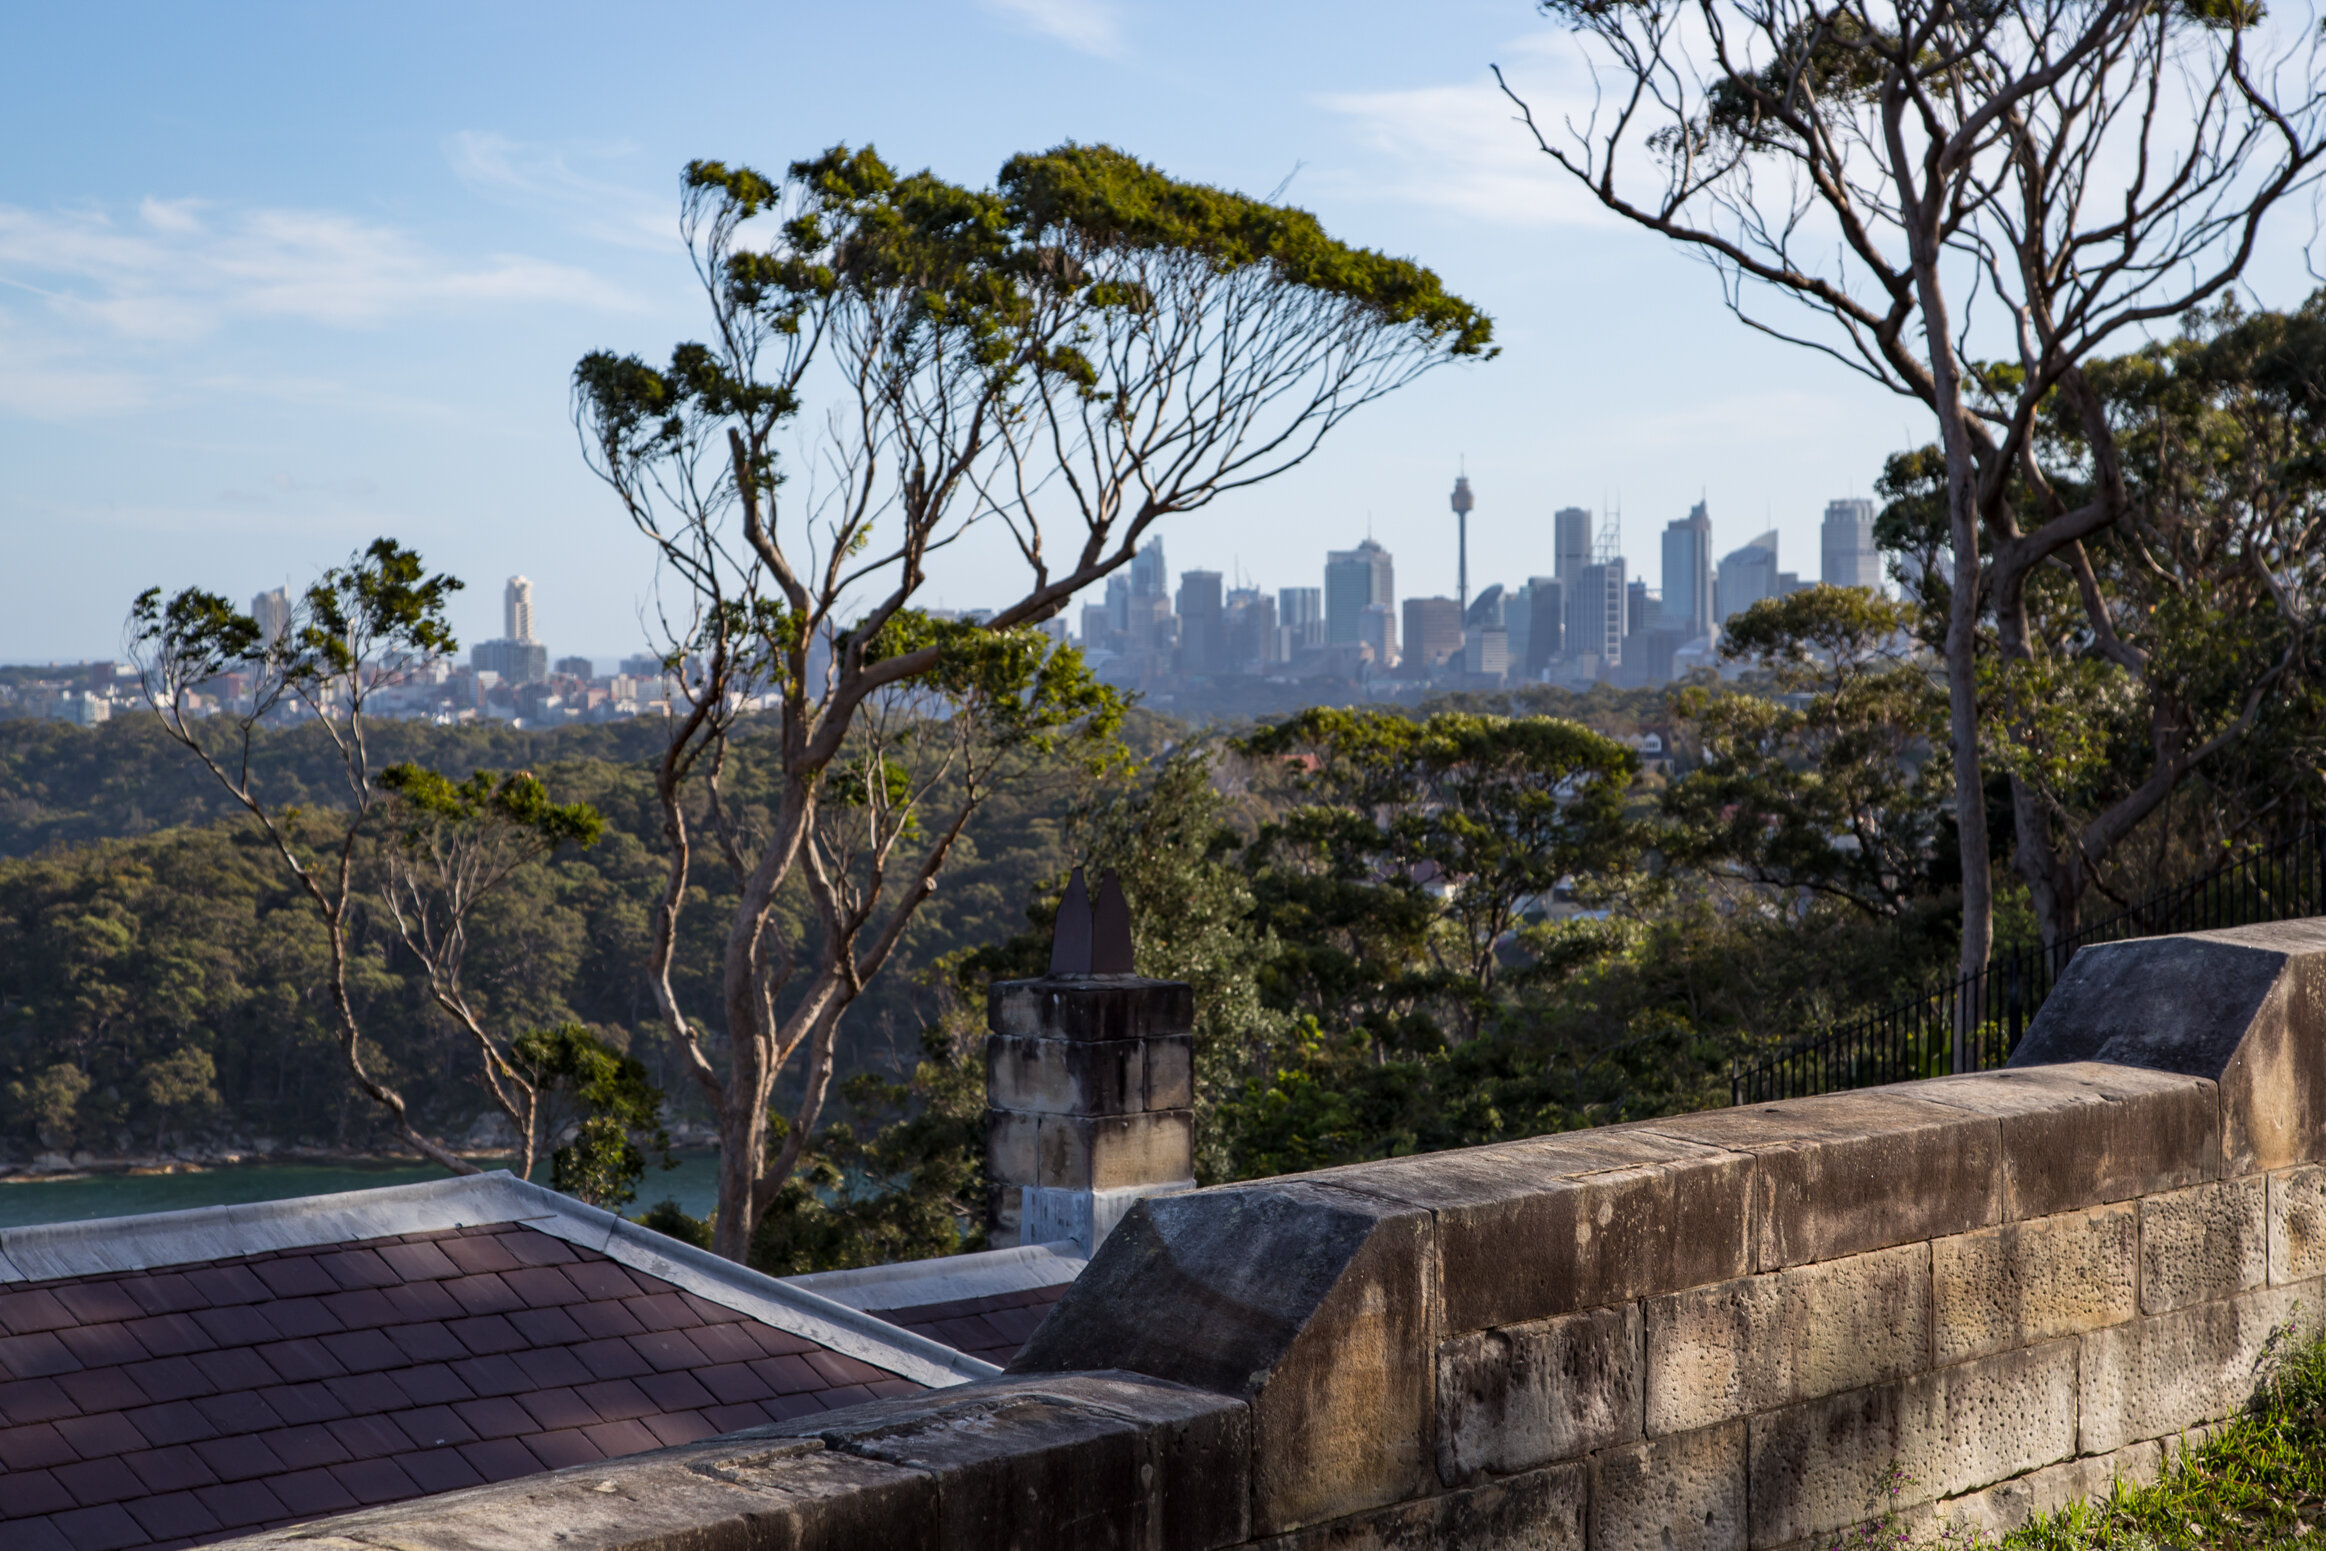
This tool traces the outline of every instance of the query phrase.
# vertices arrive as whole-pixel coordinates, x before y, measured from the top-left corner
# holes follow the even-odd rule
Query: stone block
[[[2321,1282],[2310,1281],[2263,1289],[2142,1319],[2083,1336],[2079,1383],[2080,1453],[2103,1454],[2144,1439],[2160,1438],[2231,1414],[2244,1406],[2288,1340],[2304,1338],[2319,1329]]]
[[[2106,1499],[2117,1479],[2140,1485],[2155,1481],[2161,1468],[2162,1451],[2156,1442],[2140,1442],[2106,1455],[2063,1461],[1938,1504],[1938,1519],[1954,1529],[1986,1537],[1989,1543],[2015,1531],[2037,1517],[2052,1514],[2076,1500]]]
[[[1870,1091],[1895,1092],[1993,1117],[1999,1124],[2003,1167],[2002,1221],[2034,1218],[2192,1185],[2214,1177],[2218,1170],[2219,1101],[2216,1086],[2207,1079],[2085,1061],[1932,1079]]]
[[[944,1546],[1118,1544],[1207,1550],[1245,1540],[1249,1415],[1244,1405],[1186,1387],[1115,1372],[992,1380],[926,1395],[874,1402],[753,1430],[753,1437],[816,1437],[829,1450],[925,1474],[936,1481],[936,1544]]]
[[[2268,1278],[2267,1181],[2259,1175],[2213,1183],[2144,1199],[2141,1206],[2141,1305],[2143,1313],[2158,1314],[2262,1285]]]
[[[1893,1466],[1935,1459],[1943,1450],[1944,1430],[1937,1379],[1927,1375],[1828,1397],[1753,1417],[1748,1424],[1748,1538],[1754,1548],[1779,1547],[1876,1517],[1889,1501]],[[1919,1503],[1937,1495],[1919,1478],[1902,1495],[1901,1506]]]
[[[1437,1455],[1440,1478],[1449,1487],[1467,1484],[1485,1473],[1507,1476],[1641,1437],[1640,1311],[1637,1304],[1626,1305],[1454,1337],[1440,1346],[1437,1362]]]
[[[1940,1495],[1956,1495],[2073,1456],[2077,1450],[2077,1341],[2069,1339],[2006,1352],[1937,1371],[1944,1421],[1944,1448],[1929,1472]]]
[[[1257,1543],[1253,1551],[1420,1551],[1424,1548],[1461,1548],[1465,1551],[1584,1551],[1588,1468],[1578,1461],[1414,1502],[1346,1517]]]
[[[1999,1126],[1992,1118],[1907,1096],[1909,1089],[1845,1093],[1735,1109],[1702,1112],[1648,1123],[1653,1133],[1748,1154],[1754,1158],[1752,1271],[1771,1270],[1967,1231],[1999,1220],[2001,1195]]]
[[[1132,1210],[1010,1366],[1012,1375],[1110,1368],[1148,1374],[1249,1401],[1252,1415],[1253,1532],[1272,1535],[1417,1497],[1434,1489],[1435,1352],[1442,1338],[1433,1224],[1430,1213],[1297,1177],[1150,1199]]]
[[[986,1112],[986,1136],[987,1172],[989,1181],[1015,1186],[1042,1183],[1040,1175],[1040,1118],[1038,1114],[988,1108]]]
[[[2220,1117],[2218,1176],[2228,1177],[2316,1160],[2326,1143],[2326,920],[2313,919],[2095,945],[2074,955],[2010,1062],[2014,1069],[2068,1061],[2098,1061],[2213,1079],[2218,1085]]]
[[[1189,1109],[1193,1106],[1192,1035],[1155,1036],[1145,1042],[1145,1107],[1151,1109]]]
[[[1431,1211],[1437,1219],[1449,1333],[1516,1324],[1743,1275],[1747,1265],[1752,1159],[1626,1126],[1336,1168],[1304,1177]]]
[[[1929,1247],[1910,1245],[1705,1287],[1650,1300],[1645,1305],[1646,1375],[1645,1426],[1650,1435],[1686,1432],[1776,1407],[1906,1376],[1929,1366],[1932,1307]]]
[[[2119,1204],[2003,1225],[1933,1242],[1933,1360],[1943,1365],[2120,1323],[2137,1316],[2140,1213],[2137,1203]]]
[[[1009,1036],[1087,1041],[1144,1040],[1159,1036],[1186,1036],[1193,1031],[1194,1007],[1192,987],[1183,982],[1150,980],[1137,977],[1047,977],[1039,979],[997,982],[989,989],[988,1022],[992,1033]]]
[[[1121,1115],[1146,1109],[1145,1041],[1077,1041],[998,1035],[989,1036],[986,1047],[989,1105],[1014,1112],[1092,1115]]]
[[[1029,1118],[989,1109],[989,1117],[1011,1116],[1012,1129],[1025,1118],[1036,1120],[1034,1178],[1024,1182],[1055,1188],[1109,1190],[1146,1183],[1179,1181],[1192,1176],[1192,1111],[1153,1111],[1117,1116],[1042,1115]],[[994,1146],[989,1129],[989,1157]]]
[[[1693,1432],[1676,1434],[1602,1452],[1595,1457],[1589,1539],[1590,1551],[1742,1551],[1746,1544],[1746,1503],[1747,1427],[1738,1421]]]
[[[2326,1169],[2312,1166],[2288,1170],[2269,1176],[2269,1282],[2280,1286],[2326,1274]]]

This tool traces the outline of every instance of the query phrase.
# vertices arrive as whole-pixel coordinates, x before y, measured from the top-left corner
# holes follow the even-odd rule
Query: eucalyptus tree
[[[653,549],[673,711],[658,778],[669,864],[649,967],[667,1035],[709,1099],[723,1139],[716,1250],[740,1260],[821,1112],[841,1015],[888,960],[990,784],[1030,758],[1104,759],[1116,701],[1034,629],[1129,559],[1158,523],[1295,467],[1348,415],[1443,363],[1491,355],[1489,321],[1418,265],[1338,243],[1308,213],[1177,180],[1107,147],[1070,146],[1009,161],[992,190],[896,172],[870,150],[836,149],[773,178],[715,162],[691,163],[683,179],[682,230],[710,307],[708,340],[678,345],[664,366],[600,351],[575,369],[575,408],[586,456]],[[734,888],[712,1008],[683,1007],[672,975],[699,847],[714,849]],[[971,622],[936,618],[926,601],[944,561],[983,546],[1015,567],[991,614]],[[742,719],[755,707],[771,719],[772,794],[752,813],[733,802]],[[777,1079],[800,1056],[803,1096],[784,1122],[771,1115]],[[845,804],[854,853],[842,856],[827,809]],[[805,890],[808,920],[787,916],[778,901]]]
[[[2085,363],[2220,294],[2247,269],[2269,215],[2311,183],[2324,142],[2316,29],[2271,24],[2250,0],[1543,0],[1541,9],[1581,37],[1602,90],[1587,113],[1552,126],[1519,105],[1538,147],[1608,210],[1708,261],[1741,323],[1824,354],[1931,411],[1939,426],[1954,587],[1944,643],[1963,887],[1960,962],[1966,975],[1984,968],[1993,917],[1980,739],[1980,619],[1993,619],[1993,650],[2009,662],[2030,662],[2057,649],[2030,629],[2026,591],[2038,573],[2061,569],[2076,580],[2085,633],[2113,651],[2118,624],[2086,551],[2130,506],[2116,432]],[[2057,401],[2083,430],[2086,478],[2071,492],[2036,464],[2039,419]]]
[[[274,633],[220,595],[190,587],[166,598],[157,586],[138,596],[128,622],[129,648],[147,704],[166,733],[190,752],[257,827],[315,913],[329,948],[328,992],[348,1073],[415,1149],[458,1175],[477,1167],[419,1128],[404,1098],[370,1055],[351,982],[367,907],[377,901],[423,969],[432,1001],[473,1037],[483,1086],[522,1139],[525,1171],[533,1162],[539,1094],[509,1055],[510,1038],[487,1030],[460,989],[468,921],[476,906],[528,860],[597,839],[603,821],[585,804],[555,804],[535,777],[478,773],[459,783],[410,764],[374,771],[370,737],[375,701],[422,666],[456,651],[444,609],[459,580],[428,572],[417,554],[385,537],[308,586]],[[345,806],[336,823],[319,827],[263,790],[252,765],[260,726],[303,713],[320,727],[336,753]],[[244,683],[240,695],[219,695],[230,674]],[[198,703],[206,693],[222,698],[213,715]]]

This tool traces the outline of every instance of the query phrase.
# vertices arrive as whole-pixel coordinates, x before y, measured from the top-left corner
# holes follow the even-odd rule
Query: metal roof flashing
[[[0,1230],[0,1284],[114,1274],[317,1246],[488,1224],[515,1223],[591,1250],[727,1308],[924,1386],[948,1387],[1001,1373],[997,1366],[886,1322],[856,1307],[723,1259],[600,1209],[502,1172],[302,1198]]]

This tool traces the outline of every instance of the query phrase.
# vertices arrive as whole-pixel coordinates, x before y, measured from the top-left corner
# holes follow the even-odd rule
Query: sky
[[[13,6],[0,18],[0,455],[0,662],[116,657],[128,602],[146,586],[204,585],[235,597],[306,580],[380,534],[392,535],[467,582],[452,619],[464,642],[499,635],[502,580],[520,571],[534,580],[537,633],[556,652],[612,657],[644,646],[651,559],[578,454],[567,401],[572,364],[595,347],[659,358],[705,329],[706,310],[676,237],[678,172],[690,157],[779,167],[836,143],[873,143],[892,163],[984,185],[1009,155],[1071,141],[1112,143],[1177,175],[1309,207],[1337,237],[1419,260],[1495,318],[1499,358],[1434,372],[1339,429],[1303,468],[1163,528],[1172,573],[1200,564],[1273,587],[1320,584],[1323,553],[1373,535],[1394,552],[1399,596],[1454,591],[1453,477],[1472,479],[1471,587],[1548,571],[1554,509],[1619,507],[1634,574],[1659,584],[1659,532],[1705,499],[1719,555],[1773,526],[1785,568],[1813,576],[1824,503],[1869,492],[1887,453],[1931,439],[1926,414],[1812,353],[1751,333],[1729,316],[1713,272],[1590,208],[1531,145],[1488,70],[1552,101],[1582,80],[1573,41],[1519,0],[1299,3],[1010,0],[660,8],[403,0],[398,5]],[[970,552],[933,579],[929,602],[971,608],[1014,595],[998,554]]]

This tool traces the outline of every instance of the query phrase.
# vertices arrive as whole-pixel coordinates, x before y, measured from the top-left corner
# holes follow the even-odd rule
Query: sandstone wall
[[[2279,1344],[2315,1330],[2326,1288],[2326,924],[2297,924],[2085,950],[2053,995],[2015,1069],[1344,1168],[1145,1201],[1123,1222],[1006,1377],[669,1452],[283,1532],[335,1546],[539,1544],[546,1523],[567,1547],[730,1546],[1560,1547],[1689,1551],[1798,1547],[1870,1516],[1900,1466],[1909,1509],[2001,1528],[2124,1472],[2151,1473],[2178,1437],[2242,1406]]]

